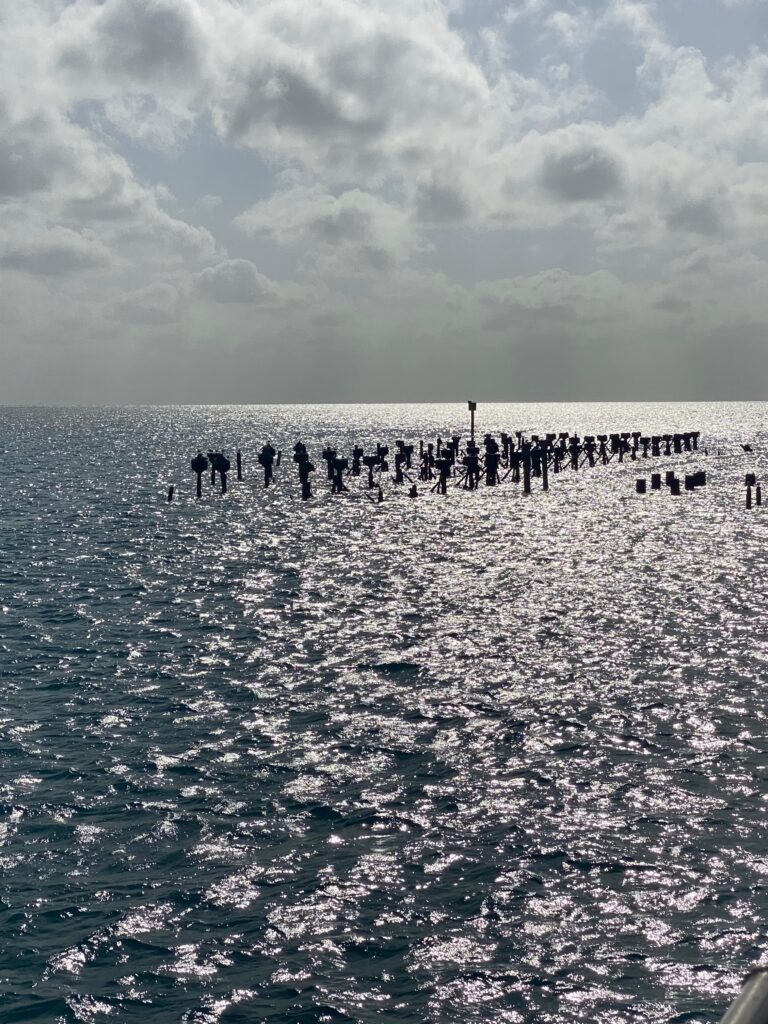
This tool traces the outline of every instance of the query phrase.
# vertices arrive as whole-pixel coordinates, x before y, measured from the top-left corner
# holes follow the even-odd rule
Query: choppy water
[[[4,459],[0,501],[2,706],[0,710],[0,1017],[5,1021],[281,1022],[665,1022],[717,1020],[745,974],[768,950],[768,780],[766,720],[768,510],[743,510],[743,472],[765,470],[767,405],[659,406],[480,406],[480,430],[702,430],[711,455],[686,461],[707,468],[710,484],[693,495],[634,494],[635,464],[552,477],[552,491],[522,499],[516,486],[372,504],[358,494],[332,499],[318,469],[315,501],[303,505],[290,459],[269,492],[258,486],[254,452],[267,438],[287,450],[300,436],[317,456],[320,444],[425,437],[467,426],[463,406],[0,410]],[[199,445],[244,450],[247,480],[197,503],[187,465]],[[170,482],[178,486],[177,502],[163,501]]]

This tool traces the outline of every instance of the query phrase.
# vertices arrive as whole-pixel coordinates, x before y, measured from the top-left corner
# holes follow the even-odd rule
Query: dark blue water
[[[767,587],[768,511],[743,509],[743,473],[766,470],[766,405],[661,406],[480,406],[479,430],[702,430],[710,455],[656,461],[652,469],[706,467],[710,483],[695,494],[635,496],[633,480],[650,466],[616,465],[553,478],[551,492],[524,499],[515,485],[409,500],[392,489],[379,507],[357,490],[332,499],[320,472],[320,445],[427,437],[467,428],[462,406],[0,410],[4,453],[0,516],[0,645],[3,699],[0,715],[0,1019],[10,1021],[286,1022],[714,1022],[768,945]],[[267,438],[287,450],[301,437],[317,458],[316,500],[303,505],[290,459],[267,492],[259,485],[254,454]],[[196,503],[188,462],[199,446],[245,451],[246,481]]]

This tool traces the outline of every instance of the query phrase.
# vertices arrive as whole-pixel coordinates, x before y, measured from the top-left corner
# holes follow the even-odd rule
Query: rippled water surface
[[[653,461],[653,469],[705,467],[709,485],[693,494],[634,494],[634,481],[652,461],[563,473],[525,499],[516,485],[410,499],[390,485],[383,505],[368,502],[356,482],[348,495],[330,496],[318,448],[467,431],[465,406],[0,410],[4,453],[1,503],[0,1018],[8,1021],[119,1021],[319,1024],[338,1022],[665,1022],[718,1020],[747,969],[764,959],[768,942],[768,779],[766,719],[768,509],[744,510],[743,473],[765,471],[767,405],[481,406],[479,430],[701,430],[709,453]],[[196,502],[188,462],[199,446],[244,450],[246,480]],[[271,489],[260,487],[254,454],[268,438],[285,451],[304,439],[318,465],[313,502],[301,503],[294,465],[286,458]]]

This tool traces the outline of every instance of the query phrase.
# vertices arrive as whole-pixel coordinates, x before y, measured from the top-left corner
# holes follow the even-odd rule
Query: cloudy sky
[[[765,398],[768,393],[768,0],[31,0],[0,0],[0,401],[7,403],[324,401]]]

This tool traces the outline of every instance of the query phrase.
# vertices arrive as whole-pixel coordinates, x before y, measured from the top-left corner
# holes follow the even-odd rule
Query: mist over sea
[[[298,1024],[508,1024],[718,1021],[747,971],[768,952],[768,615],[768,508],[744,510],[744,473],[768,470],[768,404],[632,405],[480,405],[477,431],[702,431],[702,453],[562,472],[524,499],[517,484],[409,498],[390,484],[383,505],[370,503],[356,480],[348,495],[331,497],[320,448],[468,434],[467,405],[0,409],[3,477],[0,493],[0,1017],[1,1021]],[[199,448],[243,451],[245,480],[196,501],[189,461]],[[635,493],[635,478],[674,467],[707,470],[708,485],[692,494]],[[291,448],[301,438],[314,458],[314,500],[303,504]],[[255,454],[268,439],[284,453],[275,486],[264,491]]]

